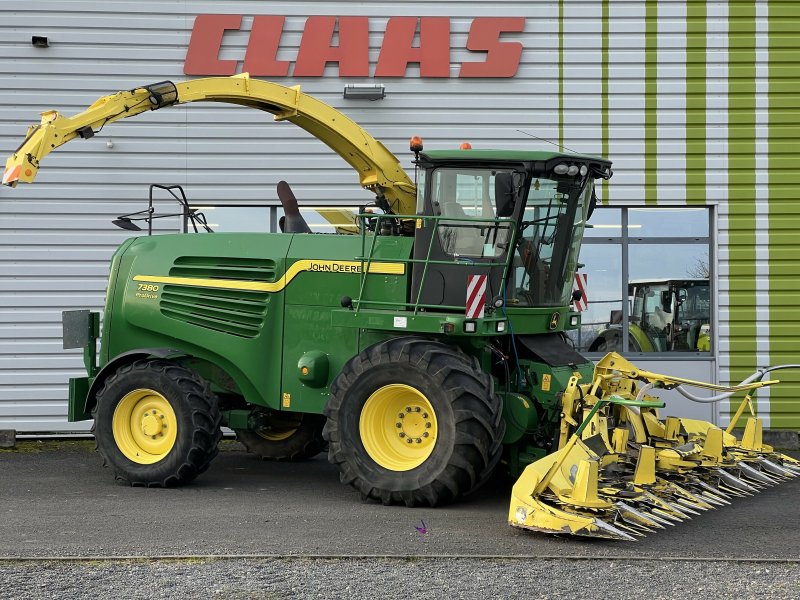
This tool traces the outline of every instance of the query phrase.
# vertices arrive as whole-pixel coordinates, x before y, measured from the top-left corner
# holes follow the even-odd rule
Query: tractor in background
[[[679,351],[710,352],[710,315],[711,305],[708,279],[663,279],[659,280],[634,280],[628,285],[630,304],[628,350],[632,352],[666,352]],[[623,351],[622,310],[613,310],[608,325],[589,345],[589,352],[619,352]]]

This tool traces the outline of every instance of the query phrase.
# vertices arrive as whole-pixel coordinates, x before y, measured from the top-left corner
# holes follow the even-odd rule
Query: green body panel
[[[351,327],[341,326],[332,319],[332,312],[341,311],[342,297],[356,298],[359,294],[362,277],[359,272],[330,272],[306,271],[297,275],[285,291],[285,307],[281,396],[281,407],[292,411],[322,413],[329,396],[328,387],[347,361],[359,352],[359,331]],[[289,253],[289,262],[315,257],[331,261],[351,261],[363,255],[362,236],[324,235],[301,235],[294,237]],[[366,279],[364,296],[374,300],[404,302],[408,292],[409,275],[407,266],[403,265],[404,275],[372,273]],[[373,256],[373,261],[390,263],[410,258],[412,239],[399,237],[377,237]],[[327,374],[322,385],[305,381],[301,370],[304,359],[310,352],[326,354],[328,358]]]
[[[321,413],[327,398],[327,386],[346,360],[358,352],[358,330],[331,326],[331,308],[340,307],[342,296],[357,296],[361,286],[360,263],[353,263],[363,253],[361,236],[268,234],[218,234],[210,235],[166,235],[130,240],[115,256],[109,296],[101,366],[122,353],[138,349],[166,348],[193,357],[193,366],[216,384],[216,390],[242,394],[249,404],[307,412]],[[366,279],[365,294],[379,300],[406,299],[409,278],[407,274],[373,274]],[[409,257],[412,240],[405,237],[381,238],[375,248],[374,259],[384,264]],[[328,355],[329,363],[324,383],[303,381],[298,363],[306,353],[315,351]],[[239,282],[261,283],[265,289],[235,289]],[[224,372],[227,378],[214,377],[215,368]],[[222,287],[204,287],[208,281],[216,282]]]
[[[125,351],[143,348],[170,348],[216,365],[228,373],[239,389],[248,401],[259,405],[278,404],[282,329],[283,295],[246,291],[218,291],[206,288],[134,281],[134,276],[153,277],[183,276],[189,278],[236,277],[244,274],[218,269],[226,259],[251,266],[261,265],[260,276],[264,282],[276,282],[285,269],[286,256],[291,240],[290,235],[228,234],[209,235],[170,235],[138,238],[120,257],[119,276],[112,303],[111,326],[104,331],[107,337],[102,364]],[[225,313],[239,310],[240,314],[236,325],[228,325]],[[201,305],[207,316],[202,320],[191,314]],[[159,286],[149,291],[141,285]],[[252,324],[248,329],[241,325],[245,323]]]
[[[504,395],[504,417],[507,427],[504,441],[507,445],[505,458],[509,473],[513,476],[519,475],[527,465],[552,451],[554,442],[553,434],[558,431],[561,412],[560,396],[573,375],[579,375],[579,382],[583,384],[590,382],[593,374],[594,364],[589,361],[576,365],[574,370],[571,366],[554,367],[538,362],[524,360],[520,362],[525,375],[524,387],[518,392]]]
[[[89,377],[69,378],[68,397],[68,421],[73,422],[91,419],[91,415],[88,413],[86,405],[87,397],[92,380]]]
[[[539,424],[539,417],[538,412],[530,399],[523,394],[511,392],[507,393],[503,393],[503,417],[506,423],[506,429],[503,441],[505,445],[518,443],[527,434],[534,434]]]

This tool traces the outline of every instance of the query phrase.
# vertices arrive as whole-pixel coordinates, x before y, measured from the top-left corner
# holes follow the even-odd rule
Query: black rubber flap
[[[583,364],[589,361],[566,343],[558,333],[549,333],[548,334],[516,336],[516,339],[540,362],[542,362],[552,367],[556,367]]]

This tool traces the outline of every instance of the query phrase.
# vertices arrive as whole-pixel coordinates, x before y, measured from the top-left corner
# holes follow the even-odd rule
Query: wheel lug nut
[[[408,413],[412,412],[412,408],[410,407],[406,407],[405,411]]]
[[[413,442],[414,441],[410,438],[407,438],[407,441],[409,444]]]
[[[400,431],[399,436],[400,438],[404,438],[405,437],[405,433],[401,432]]]
[[[396,427],[399,428],[403,427],[402,426],[402,425],[399,421],[397,424],[396,422]]]
[[[427,432],[425,432],[421,435],[426,438],[429,437],[429,433]]]
[[[422,416],[424,419],[427,419],[429,415],[427,414],[429,413],[423,413]]]
[[[419,407],[415,407],[415,412],[419,413],[420,411],[421,413],[421,408]]]
[[[427,427],[425,428],[431,428],[432,426],[432,425],[430,422],[426,422],[425,426]]]
[[[399,416],[400,419],[403,419],[404,417],[404,413],[400,413]]]
[[[420,438],[416,438],[415,442],[419,444],[420,442],[421,444],[421,440]]]
[[[152,414],[155,414],[153,415],[157,414],[157,411],[156,410],[152,410]]]

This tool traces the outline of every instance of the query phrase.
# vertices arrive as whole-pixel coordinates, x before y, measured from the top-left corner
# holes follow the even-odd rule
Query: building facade
[[[599,0],[377,2],[259,2],[153,1],[97,3],[53,0],[0,9],[0,147],[4,156],[13,152],[43,110],[78,113],[102,95],[159,81],[241,73],[296,86],[343,111],[386,145],[410,171],[409,136],[422,135],[427,149],[456,148],[464,140],[479,148],[537,149],[558,145],[575,152],[607,156],[614,161],[614,177],[599,189],[600,202],[580,258],[588,303],[576,344],[591,357],[600,357],[614,335],[621,350],[642,368],[724,383],[739,381],[761,366],[800,362],[800,237],[800,214],[791,189],[798,156],[800,68],[800,9],[783,1]],[[243,107],[199,104],[171,108],[107,126],[89,141],[76,140],[47,157],[35,184],[0,188],[0,427],[26,432],[87,431],[89,423],[66,423],[66,380],[83,372],[80,352],[61,349],[61,310],[102,307],[110,255],[130,233],[111,226],[113,218],[143,208],[150,183],[181,184],[193,206],[202,206],[220,230],[274,230],[278,214],[275,184],[289,180],[303,206],[359,206],[370,200],[345,162],[304,131]],[[783,386],[758,395],[758,412],[772,429],[800,429],[800,372],[782,371]],[[733,409],[728,401],[697,405],[669,396],[673,414],[698,416],[726,424]],[[343,98],[344,86],[383,85],[386,96],[378,100]],[[658,334],[646,331],[658,310],[670,315]],[[180,229],[181,223],[165,220],[159,230]]]

